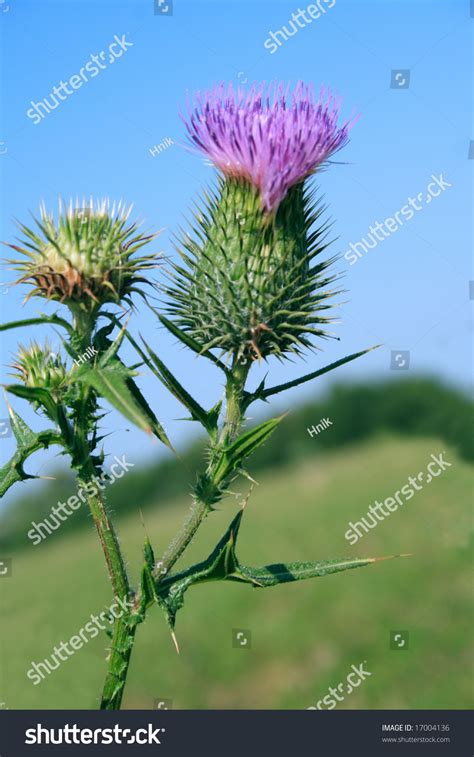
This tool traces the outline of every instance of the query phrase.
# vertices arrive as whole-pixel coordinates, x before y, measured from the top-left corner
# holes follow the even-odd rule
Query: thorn
[[[241,471],[241,475],[242,475],[252,483],[252,489],[254,485],[259,486],[259,482],[254,479],[246,470],[242,469]]]
[[[7,407],[9,413],[12,418],[13,416],[13,409],[9,401],[7,393],[4,388],[3,390],[4,400]],[[6,385],[2,385],[3,388]]]
[[[176,651],[178,655],[180,654],[180,650],[176,635],[174,631],[172,629],[171,634],[171,636],[173,640],[176,650]]]
[[[413,556],[413,554],[411,553],[405,553],[403,554],[387,556],[372,558],[369,559],[369,562],[372,563],[388,560],[400,558]]]
[[[255,481],[250,488],[247,494],[242,503],[241,509],[244,510],[246,506],[247,505],[253,490],[255,484],[259,485]]]

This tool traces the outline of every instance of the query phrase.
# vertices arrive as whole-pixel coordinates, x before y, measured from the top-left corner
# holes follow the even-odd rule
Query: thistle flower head
[[[317,100],[312,86],[299,82],[292,93],[283,84],[252,86],[249,92],[222,85],[195,95],[185,122],[191,143],[207,155],[212,162],[228,177],[239,178],[251,183],[259,192],[262,207],[269,213],[277,208],[292,186],[304,180],[326,161],[348,141],[350,121],[338,126],[340,101],[322,89]]]
[[[146,275],[157,265],[157,254],[136,254],[154,235],[145,236],[139,232],[137,222],[128,222],[131,209],[126,207],[120,202],[117,206],[106,200],[71,203],[67,208],[60,201],[58,220],[41,205],[39,219],[34,219],[38,230],[29,228],[23,224],[18,224],[24,236],[19,245],[7,245],[22,254],[22,258],[9,261],[21,275],[16,283],[30,283],[33,287],[27,298],[37,296],[62,302],[70,306],[90,310],[99,304],[111,302],[132,304],[130,298],[133,293],[143,294],[142,285],[151,283]]]
[[[68,373],[67,368],[58,355],[54,353],[48,342],[42,346],[33,341],[28,347],[21,346],[12,367],[14,371],[11,375],[26,386],[33,388],[47,388],[53,396],[58,394],[65,385]]]

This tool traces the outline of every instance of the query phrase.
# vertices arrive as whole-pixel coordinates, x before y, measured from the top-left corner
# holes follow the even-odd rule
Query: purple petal
[[[240,86],[236,92],[230,83],[226,89],[223,84],[202,92],[197,92],[192,103],[188,103],[188,116],[184,119],[191,143],[205,153],[225,175],[245,179],[255,186],[260,193],[262,205],[269,212],[276,209],[291,187],[311,174],[333,154],[347,143],[349,130],[354,122],[348,121],[338,128],[341,100],[322,88],[316,101],[313,87],[299,81],[291,95],[289,85],[280,84],[252,86],[246,94]]]

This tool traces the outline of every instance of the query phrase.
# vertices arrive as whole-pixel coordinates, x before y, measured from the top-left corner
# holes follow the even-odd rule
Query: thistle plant
[[[171,442],[136,382],[137,371],[149,370],[185,408],[191,420],[204,428],[208,438],[206,458],[193,487],[191,508],[180,530],[158,560],[147,536],[144,546],[140,585],[131,586],[124,556],[110,516],[105,495],[94,487],[87,501],[96,526],[115,598],[128,599],[129,611],[114,623],[101,705],[103,709],[120,709],[137,628],[155,603],[163,612],[176,645],[175,623],[189,587],[208,581],[237,581],[258,589],[369,565],[379,558],[354,558],[282,563],[259,567],[244,566],[237,556],[237,539],[244,511],[241,506],[209,557],[180,571],[174,568],[202,524],[222,500],[235,497],[229,490],[236,477],[248,476],[248,459],[280,427],[281,415],[249,427],[246,418],[249,407],[324,374],[369,352],[362,350],[286,383],[268,387],[265,379],[250,389],[252,365],[274,356],[283,361],[308,349],[320,349],[319,341],[328,337],[335,290],[334,257],[326,257],[328,225],[322,219],[324,209],[309,186],[311,179],[347,141],[351,123],[339,124],[339,102],[323,91],[317,100],[311,87],[299,84],[292,93],[282,86],[251,88],[249,92],[219,87],[195,96],[184,119],[191,143],[213,161],[219,173],[215,189],[203,193],[190,233],[181,232],[177,239],[178,261],[163,268],[160,308],[150,306],[146,292],[151,272],[160,262],[157,252],[144,254],[141,248],[154,240],[154,234],[143,235],[125,207],[102,202],[60,207],[57,219],[43,208],[34,231],[21,223],[22,240],[10,246],[21,256],[10,262],[19,273],[18,283],[31,287],[26,300],[33,296],[57,303],[67,314],[43,315],[3,325],[2,330],[33,325],[52,325],[62,330],[62,355],[53,354],[47,343],[22,347],[13,365],[15,382],[5,387],[10,394],[26,400],[51,423],[47,431],[33,432],[10,406],[9,410],[18,448],[12,460],[0,472],[0,495],[17,482],[33,477],[23,470],[27,458],[36,450],[58,444],[84,488],[101,472],[105,454],[100,429],[105,403],[111,404],[133,423],[172,449]],[[133,309],[139,295],[161,325],[191,352],[210,362],[221,372],[225,388],[212,407],[204,408],[167,366],[156,345],[149,345],[120,320],[124,311]],[[119,355],[126,339],[137,353],[137,364],[127,366]],[[91,348],[91,360],[78,364],[77,357]]]

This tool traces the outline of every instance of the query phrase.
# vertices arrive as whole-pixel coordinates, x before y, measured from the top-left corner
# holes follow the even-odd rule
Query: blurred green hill
[[[408,552],[412,557],[385,561],[357,570],[268,589],[254,589],[238,583],[210,583],[189,590],[176,627],[181,653],[176,655],[165,620],[157,608],[151,608],[147,622],[139,628],[123,707],[152,709],[157,701],[172,699],[172,708],[303,709],[314,705],[361,663],[371,675],[337,706],[350,709],[469,709],[472,705],[472,595],[470,533],[470,507],[472,496],[472,468],[451,445],[437,435],[414,439],[380,432],[378,436],[321,455],[314,450],[289,466],[262,470],[245,511],[237,550],[244,565],[260,565],[282,561],[391,555]],[[71,638],[91,617],[110,605],[111,592],[101,550],[91,522],[89,528],[50,537],[41,545],[14,553],[12,578],[1,581],[2,670],[0,674],[0,699],[10,708],[41,709],[97,708],[109,639],[101,632],[36,686],[26,677],[31,665],[51,656],[54,646]],[[393,494],[411,476],[424,469],[431,455],[444,451],[452,466],[351,547],[344,537],[348,521],[359,519],[373,502]],[[145,527],[157,554],[161,554],[189,508],[189,497],[179,495],[163,503],[157,483],[156,505],[144,512]],[[206,521],[181,563],[189,564],[206,556],[225,530],[238,506],[231,496]],[[118,517],[118,528],[133,580],[137,581],[142,559],[143,528],[137,508]],[[390,649],[390,632],[396,629],[409,633],[409,645],[401,651]],[[232,647],[232,628],[251,634],[251,648]],[[320,417],[302,416],[299,433],[304,439],[307,424]]]
[[[404,378],[355,384],[334,384],[327,393],[316,401],[297,406],[287,415],[278,431],[252,459],[249,468],[252,475],[270,468],[287,466],[316,454],[323,455],[333,450],[368,439],[373,436],[388,433],[420,437],[438,437],[453,447],[461,459],[474,461],[473,402],[460,391],[431,378]],[[107,497],[110,507],[118,514],[161,506],[167,499],[183,496],[189,492],[197,470],[203,466],[203,442],[197,441],[190,446],[176,458],[169,458],[129,471],[126,476],[107,489]],[[10,551],[32,544],[26,535],[32,521],[41,521],[57,502],[66,500],[76,491],[73,477],[66,472],[59,472],[55,481],[38,487],[34,496],[21,496],[0,515],[0,547]],[[61,538],[69,531],[91,525],[86,508],[81,507],[63,524],[53,538]],[[317,434],[307,431],[326,418],[329,422],[327,429]]]

